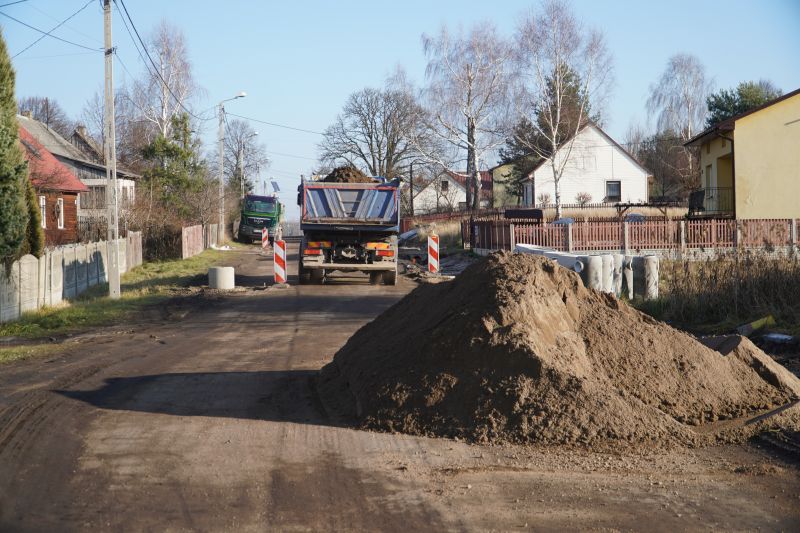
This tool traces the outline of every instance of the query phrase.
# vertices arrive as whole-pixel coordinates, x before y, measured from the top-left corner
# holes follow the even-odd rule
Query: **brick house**
[[[19,136],[28,165],[30,179],[34,186],[40,211],[42,215],[42,226],[44,230],[46,247],[78,242],[78,202],[79,194],[87,192],[88,188],[65,166],[27,131],[24,127],[19,126]]]

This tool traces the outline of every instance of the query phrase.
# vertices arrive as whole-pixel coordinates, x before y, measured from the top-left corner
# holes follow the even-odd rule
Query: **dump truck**
[[[335,271],[368,273],[372,284],[396,285],[397,271],[399,221],[399,179],[389,181],[384,178],[373,178],[372,183],[338,183],[304,180],[298,188],[298,204],[301,208],[300,227],[303,235],[300,250],[299,274],[301,283],[322,283],[328,273]]]
[[[246,242],[261,241],[262,229],[267,228],[269,232],[269,239],[271,244],[278,228],[283,220],[283,206],[275,196],[262,196],[250,194],[243,196],[238,233],[239,242]]]

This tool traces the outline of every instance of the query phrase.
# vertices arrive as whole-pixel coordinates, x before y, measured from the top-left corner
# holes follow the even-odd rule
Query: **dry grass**
[[[720,255],[714,258],[700,261],[662,261],[661,266],[660,298],[655,301],[638,303],[639,307],[654,316],[690,330],[706,332],[728,332],[739,325],[771,314],[777,321],[780,329],[800,335],[800,256],[777,256],[761,251],[742,251]]]
[[[463,246],[461,232],[461,220],[444,221],[439,221],[418,227],[418,238],[421,243],[426,243],[429,234],[434,232],[439,236],[440,250],[443,256],[463,250]]]

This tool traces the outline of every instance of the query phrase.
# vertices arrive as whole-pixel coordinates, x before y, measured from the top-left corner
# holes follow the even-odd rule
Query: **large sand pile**
[[[752,418],[789,404],[800,397],[800,381],[744,338],[730,338],[719,352],[609,296],[584,288],[577,275],[541,257],[500,253],[478,262],[450,283],[423,285],[361,329],[348,341],[322,373],[319,390],[329,408],[346,412],[349,406],[365,427],[426,435],[455,436],[477,441],[564,443],[609,440],[694,444],[743,439],[770,424],[796,425],[800,407],[791,407],[759,421]]]
[[[344,166],[333,169],[323,180],[324,182],[341,183],[371,183],[375,181],[372,178],[364,174],[356,168],[351,166]]]

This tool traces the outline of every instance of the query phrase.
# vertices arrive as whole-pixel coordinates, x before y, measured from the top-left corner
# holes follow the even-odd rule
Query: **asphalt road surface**
[[[314,375],[358,327],[367,322],[415,286],[403,278],[396,287],[370,286],[365,275],[336,276],[326,285],[255,290],[270,282],[271,262],[254,249],[231,252],[228,264],[237,267],[237,284],[252,289],[227,295],[208,294],[184,298],[147,314],[135,323],[91,331],[63,343],[63,353],[0,366],[0,531],[495,531],[584,529],[593,530],[797,530],[800,523],[797,463],[775,452],[753,446],[610,454],[589,451],[508,446],[478,446],[450,440],[368,432],[329,419],[315,391]],[[290,281],[296,281],[296,245],[290,246]]]

